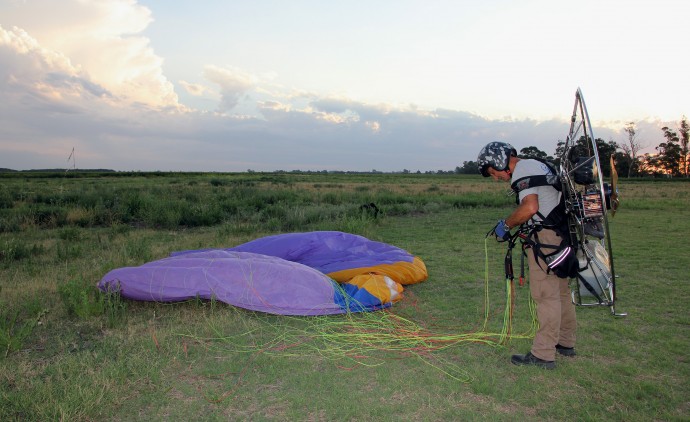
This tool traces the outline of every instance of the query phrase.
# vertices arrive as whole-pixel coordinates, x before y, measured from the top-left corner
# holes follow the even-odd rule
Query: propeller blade
[[[618,191],[617,187],[618,181],[618,176],[613,155],[610,157],[611,175],[611,191],[610,198],[611,212],[611,216],[613,217],[620,203],[618,196]]]

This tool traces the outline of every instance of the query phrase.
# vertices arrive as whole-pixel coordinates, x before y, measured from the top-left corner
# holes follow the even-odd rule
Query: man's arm
[[[525,196],[517,207],[505,221],[506,223],[511,229],[516,227],[527,221],[538,212],[539,208],[538,198],[538,194],[530,194]]]

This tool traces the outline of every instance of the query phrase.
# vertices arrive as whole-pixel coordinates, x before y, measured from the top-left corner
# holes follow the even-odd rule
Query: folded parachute
[[[420,259],[397,247],[350,234],[339,232],[310,232],[278,235],[258,239],[233,248],[196,250],[175,252],[169,257],[139,266],[114,269],[104,276],[97,286],[104,291],[119,291],[123,296],[131,299],[168,302],[186,300],[191,298],[214,299],[236,306],[251,310],[283,315],[318,315],[377,310],[388,306],[401,298],[402,285],[420,282],[427,278],[426,268]]]
[[[401,284],[406,285],[424,281],[427,277],[427,270],[422,260],[397,247],[385,243],[373,241],[361,236],[335,231],[319,231],[313,232],[283,234],[265,237],[240,245],[228,250],[258,253],[278,257],[314,268],[340,282],[346,282],[358,275],[371,273],[384,275]]]

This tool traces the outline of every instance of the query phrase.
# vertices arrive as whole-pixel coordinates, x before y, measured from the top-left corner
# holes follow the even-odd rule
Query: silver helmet
[[[509,169],[509,164],[510,156],[517,156],[517,151],[513,146],[505,142],[490,142],[480,150],[477,160],[477,163],[479,171],[484,177],[489,177],[488,168],[491,167],[498,171],[503,171]]]

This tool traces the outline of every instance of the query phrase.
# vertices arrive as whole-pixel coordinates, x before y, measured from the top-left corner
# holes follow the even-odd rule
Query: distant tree
[[[611,176],[611,157],[614,156],[614,160],[618,146],[613,140],[605,142],[597,137],[596,142],[602,171],[604,175]]]
[[[456,167],[455,172],[457,174],[478,174],[479,172],[478,165],[476,162],[472,161],[464,161],[462,167]]]
[[[665,171],[665,173],[674,176],[681,174],[680,170],[682,149],[678,135],[674,131],[667,127],[663,127],[662,130],[666,139],[666,142],[662,142],[655,148],[658,152],[658,157],[654,160],[657,167]]]
[[[628,122],[623,130],[627,133],[627,141],[617,145],[624,152],[627,162],[628,167],[626,172],[628,179],[637,169],[639,160],[638,155],[643,146],[637,137],[637,134],[634,122]],[[622,160],[617,162],[622,164]]]
[[[614,155],[615,164],[616,166],[616,170],[618,174],[630,174],[630,169],[631,163],[629,157],[625,152],[621,151],[617,151]],[[638,161],[637,167],[639,170],[640,161],[639,156],[637,162]]]
[[[591,148],[587,138],[583,135],[573,144],[570,150],[569,156],[565,158],[574,161],[579,157],[586,156],[591,156]],[[556,162],[558,165],[565,152],[565,141],[558,141],[555,152]]]
[[[561,157],[563,154],[565,142],[560,140],[558,140],[556,146],[556,150],[555,150],[553,162],[558,166],[560,165]]]
[[[649,153],[645,153],[640,159],[638,169],[639,173],[643,175],[652,175],[656,176],[660,173],[660,169],[658,165],[658,155],[653,155]]]
[[[684,115],[680,122],[679,132],[679,136],[681,159],[681,172],[687,179],[688,175],[690,165],[689,161],[690,157],[689,153],[690,131],[690,126],[688,123],[687,119]]]
[[[602,174],[607,176],[610,175],[610,157],[615,154],[618,147],[618,145],[613,141],[606,142],[600,138],[595,138]],[[567,159],[574,161],[579,157],[588,157],[592,155],[591,144],[585,136],[583,135],[576,141],[571,150]],[[556,162],[559,163],[565,149],[565,141],[558,141],[555,154],[557,158]]]
[[[524,158],[536,158],[545,160],[548,159],[547,153],[542,151],[535,146],[530,146],[521,149],[517,157]]]

